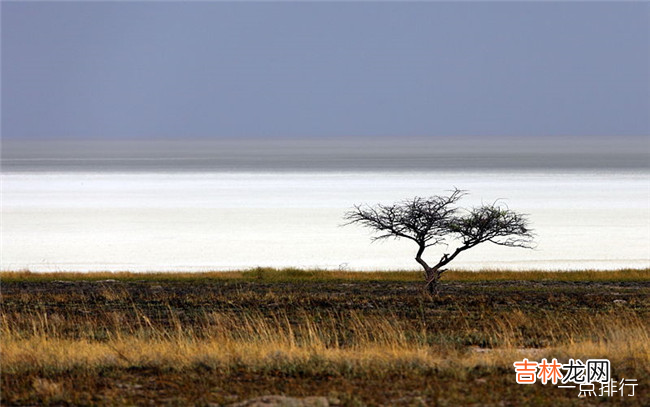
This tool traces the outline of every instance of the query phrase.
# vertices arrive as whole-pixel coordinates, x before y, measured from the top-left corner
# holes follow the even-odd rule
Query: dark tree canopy
[[[436,291],[439,278],[446,270],[442,268],[462,252],[484,242],[491,242],[501,246],[531,248],[533,235],[529,228],[526,216],[511,210],[498,202],[469,209],[460,209],[456,203],[467,194],[461,190],[455,189],[447,196],[417,197],[388,205],[356,205],[344,215],[349,224],[358,224],[374,229],[378,234],[372,239],[403,238],[414,241],[419,247],[415,259],[423,267],[427,281],[426,288],[431,292]],[[432,266],[422,259],[422,254],[427,247],[438,245],[449,247],[456,241],[456,247],[453,251],[443,254],[439,261]]]

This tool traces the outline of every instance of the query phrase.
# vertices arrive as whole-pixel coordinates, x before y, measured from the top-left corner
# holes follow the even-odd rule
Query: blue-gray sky
[[[650,135],[650,3],[516,2],[482,3],[304,3],[128,2],[100,3],[64,2],[34,3],[2,2],[2,137],[6,139],[29,138],[91,138],[348,137],[399,136],[422,137],[477,136],[630,136],[643,138]]]

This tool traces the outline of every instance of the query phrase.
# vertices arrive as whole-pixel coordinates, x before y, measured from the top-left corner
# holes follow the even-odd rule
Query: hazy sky
[[[581,135],[648,137],[650,131],[650,3],[520,2],[478,3],[227,3],[185,2],[83,3],[79,2],[23,3],[2,1],[2,138],[11,138],[300,137],[505,135],[510,136]]]

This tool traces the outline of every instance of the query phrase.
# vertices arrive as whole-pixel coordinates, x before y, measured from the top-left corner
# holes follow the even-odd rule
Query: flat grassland
[[[649,405],[650,393],[650,270],[559,272],[447,272],[438,296],[423,295],[420,272],[380,272],[368,273],[259,269],[244,272],[204,273],[54,273],[0,272],[2,303],[0,313],[0,405],[229,405],[265,395],[279,394],[293,397],[324,396],[310,405],[428,405],[484,405],[507,406],[534,405]],[[533,361],[602,358],[610,359],[613,379],[638,379],[634,396],[593,396],[578,398],[579,389],[563,389],[551,384],[517,385],[513,363],[525,357]]]

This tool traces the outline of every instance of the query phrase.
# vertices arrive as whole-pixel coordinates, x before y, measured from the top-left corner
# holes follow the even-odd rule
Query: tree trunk
[[[442,273],[447,270],[442,270],[438,268],[431,268],[428,273],[427,280],[425,287],[429,294],[436,295],[439,293],[439,285],[438,283]]]
[[[430,294],[438,294],[438,281],[440,277],[440,273],[437,268],[432,268],[423,260],[421,256],[424,251],[426,247],[424,244],[420,244],[420,246],[415,258],[416,261],[423,267],[424,271],[424,275],[426,283],[423,289]]]

